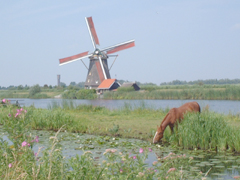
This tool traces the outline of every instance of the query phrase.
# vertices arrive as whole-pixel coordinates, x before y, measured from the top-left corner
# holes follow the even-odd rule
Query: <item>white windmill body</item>
[[[94,48],[94,52],[89,54],[88,55],[88,51],[72,56],[65,58],[59,59],[59,65],[62,65],[70,63],[75,61],[80,60],[83,62],[82,59],[87,57],[90,59],[89,66],[88,68],[84,63],[83,63],[88,70],[87,78],[86,79],[85,84],[85,88],[89,89],[93,88],[96,89],[105,79],[109,79],[111,78],[108,66],[108,55],[122,50],[130,48],[135,46],[135,41],[133,40],[117,44],[113,46],[108,47],[101,50],[100,49],[96,47],[96,45],[100,45],[92,19],[92,17],[85,17],[86,21],[89,32],[92,42]]]

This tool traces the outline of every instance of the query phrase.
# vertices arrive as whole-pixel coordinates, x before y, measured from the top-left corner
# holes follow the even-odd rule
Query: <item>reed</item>
[[[170,135],[168,132],[166,135],[166,139],[170,141],[170,142],[186,149],[201,149],[205,150],[224,151],[228,150],[240,152],[239,145],[239,141],[240,135],[239,130],[230,125],[226,120],[223,115],[218,114],[211,112],[204,112],[200,114],[186,114],[183,122],[179,124],[173,135]]]
[[[56,131],[61,127],[64,125],[70,126],[70,125],[73,121],[74,118],[73,117],[71,114],[64,112],[60,109],[50,110],[41,109],[37,109],[33,107],[29,108],[28,107],[28,111],[27,115],[30,120],[31,118],[31,125],[33,129],[39,129],[52,130]]]
[[[214,100],[212,99],[219,100],[240,100],[240,86],[236,85],[220,85],[216,86],[210,85],[199,86],[195,85],[193,86],[187,85],[183,85],[181,86],[163,86],[143,87],[142,86],[141,91],[126,91],[108,92],[104,93],[104,98],[107,99],[197,99]]]

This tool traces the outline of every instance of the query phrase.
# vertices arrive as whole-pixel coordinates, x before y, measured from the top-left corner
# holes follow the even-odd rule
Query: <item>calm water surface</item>
[[[10,99],[14,104],[16,100],[18,100],[21,105],[24,106],[29,106],[33,105],[37,108],[48,108],[50,104],[56,103],[60,105],[62,104],[62,101],[71,101],[76,105],[84,104],[98,106],[103,106],[110,109],[118,109],[123,107],[127,104],[134,108],[139,107],[146,106],[144,107],[159,109],[171,108],[180,106],[183,104],[193,100],[101,100],[103,99],[95,100],[73,100],[51,99],[23,99],[19,98],[19,99]],[[196,100],[200,105],[202,109],[203,108],[208,105],[210,111],[227,114],[231,113],[234,114],[240,114],[240,101],[220,100]]]

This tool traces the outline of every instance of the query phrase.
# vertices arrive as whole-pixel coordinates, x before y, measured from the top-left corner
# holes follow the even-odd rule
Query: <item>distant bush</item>
[[[164,82],[159,85],[202,85],[207,84],[211,85],[215,84],[216,86],[216,84],[220,85],[221,83],[221,85],[228,84],[240,84],[240,79],[232,79],[234,80],[226,79],[218,79],[220,80],[214,79],[207,79],[209,80],[204,80],[188,81],[190,82],[185,81],[175,80],[171,82]]]
[[[97,98],[96,91],[95,89],[82,89],[78,91],[77,90],[76,95],[77,99],[96,99]]]
[[[130,87],[119,87],[117,90],[117,91],[122,92],[128,92],[135,91],[134,87],[132,86]]]
[[[149,91],[153,91],[159,89],[159,87],[157,86],[141,86],[141,89],[144,90]]]
[[[49,98],[47,94],[37,93],[35,95],[30,98],[38,99],[42,99]]]
[[[68,90],[63,93],[62,96],[65,99],[95,99],[97,98],[96,91],[95,89],[79,89],[81,90],[71,89],[73,90]]]
[[[33,86],[32,86],[29,91],[29,97],[31,98],[32,97],[36,94],[41,92],[41,89],[39,85],[38,84]]]

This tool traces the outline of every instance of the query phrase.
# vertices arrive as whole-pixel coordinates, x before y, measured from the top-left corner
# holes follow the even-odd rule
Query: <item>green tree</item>
[[[66,87],[66,84],[62,82],[60,82],[60,86],[64,88]]]
[[[76,86],[76,82],[70,82],[69,86]]]
[[[23,88],[22,84],[21,86],[20,84],[17,88],[17,90],[22,90]]]
[[[31,97],[35,95],[36,94],[41,92],[41,88],[38,84],[33,86],[32,86],[29,91],[29,97]]]

